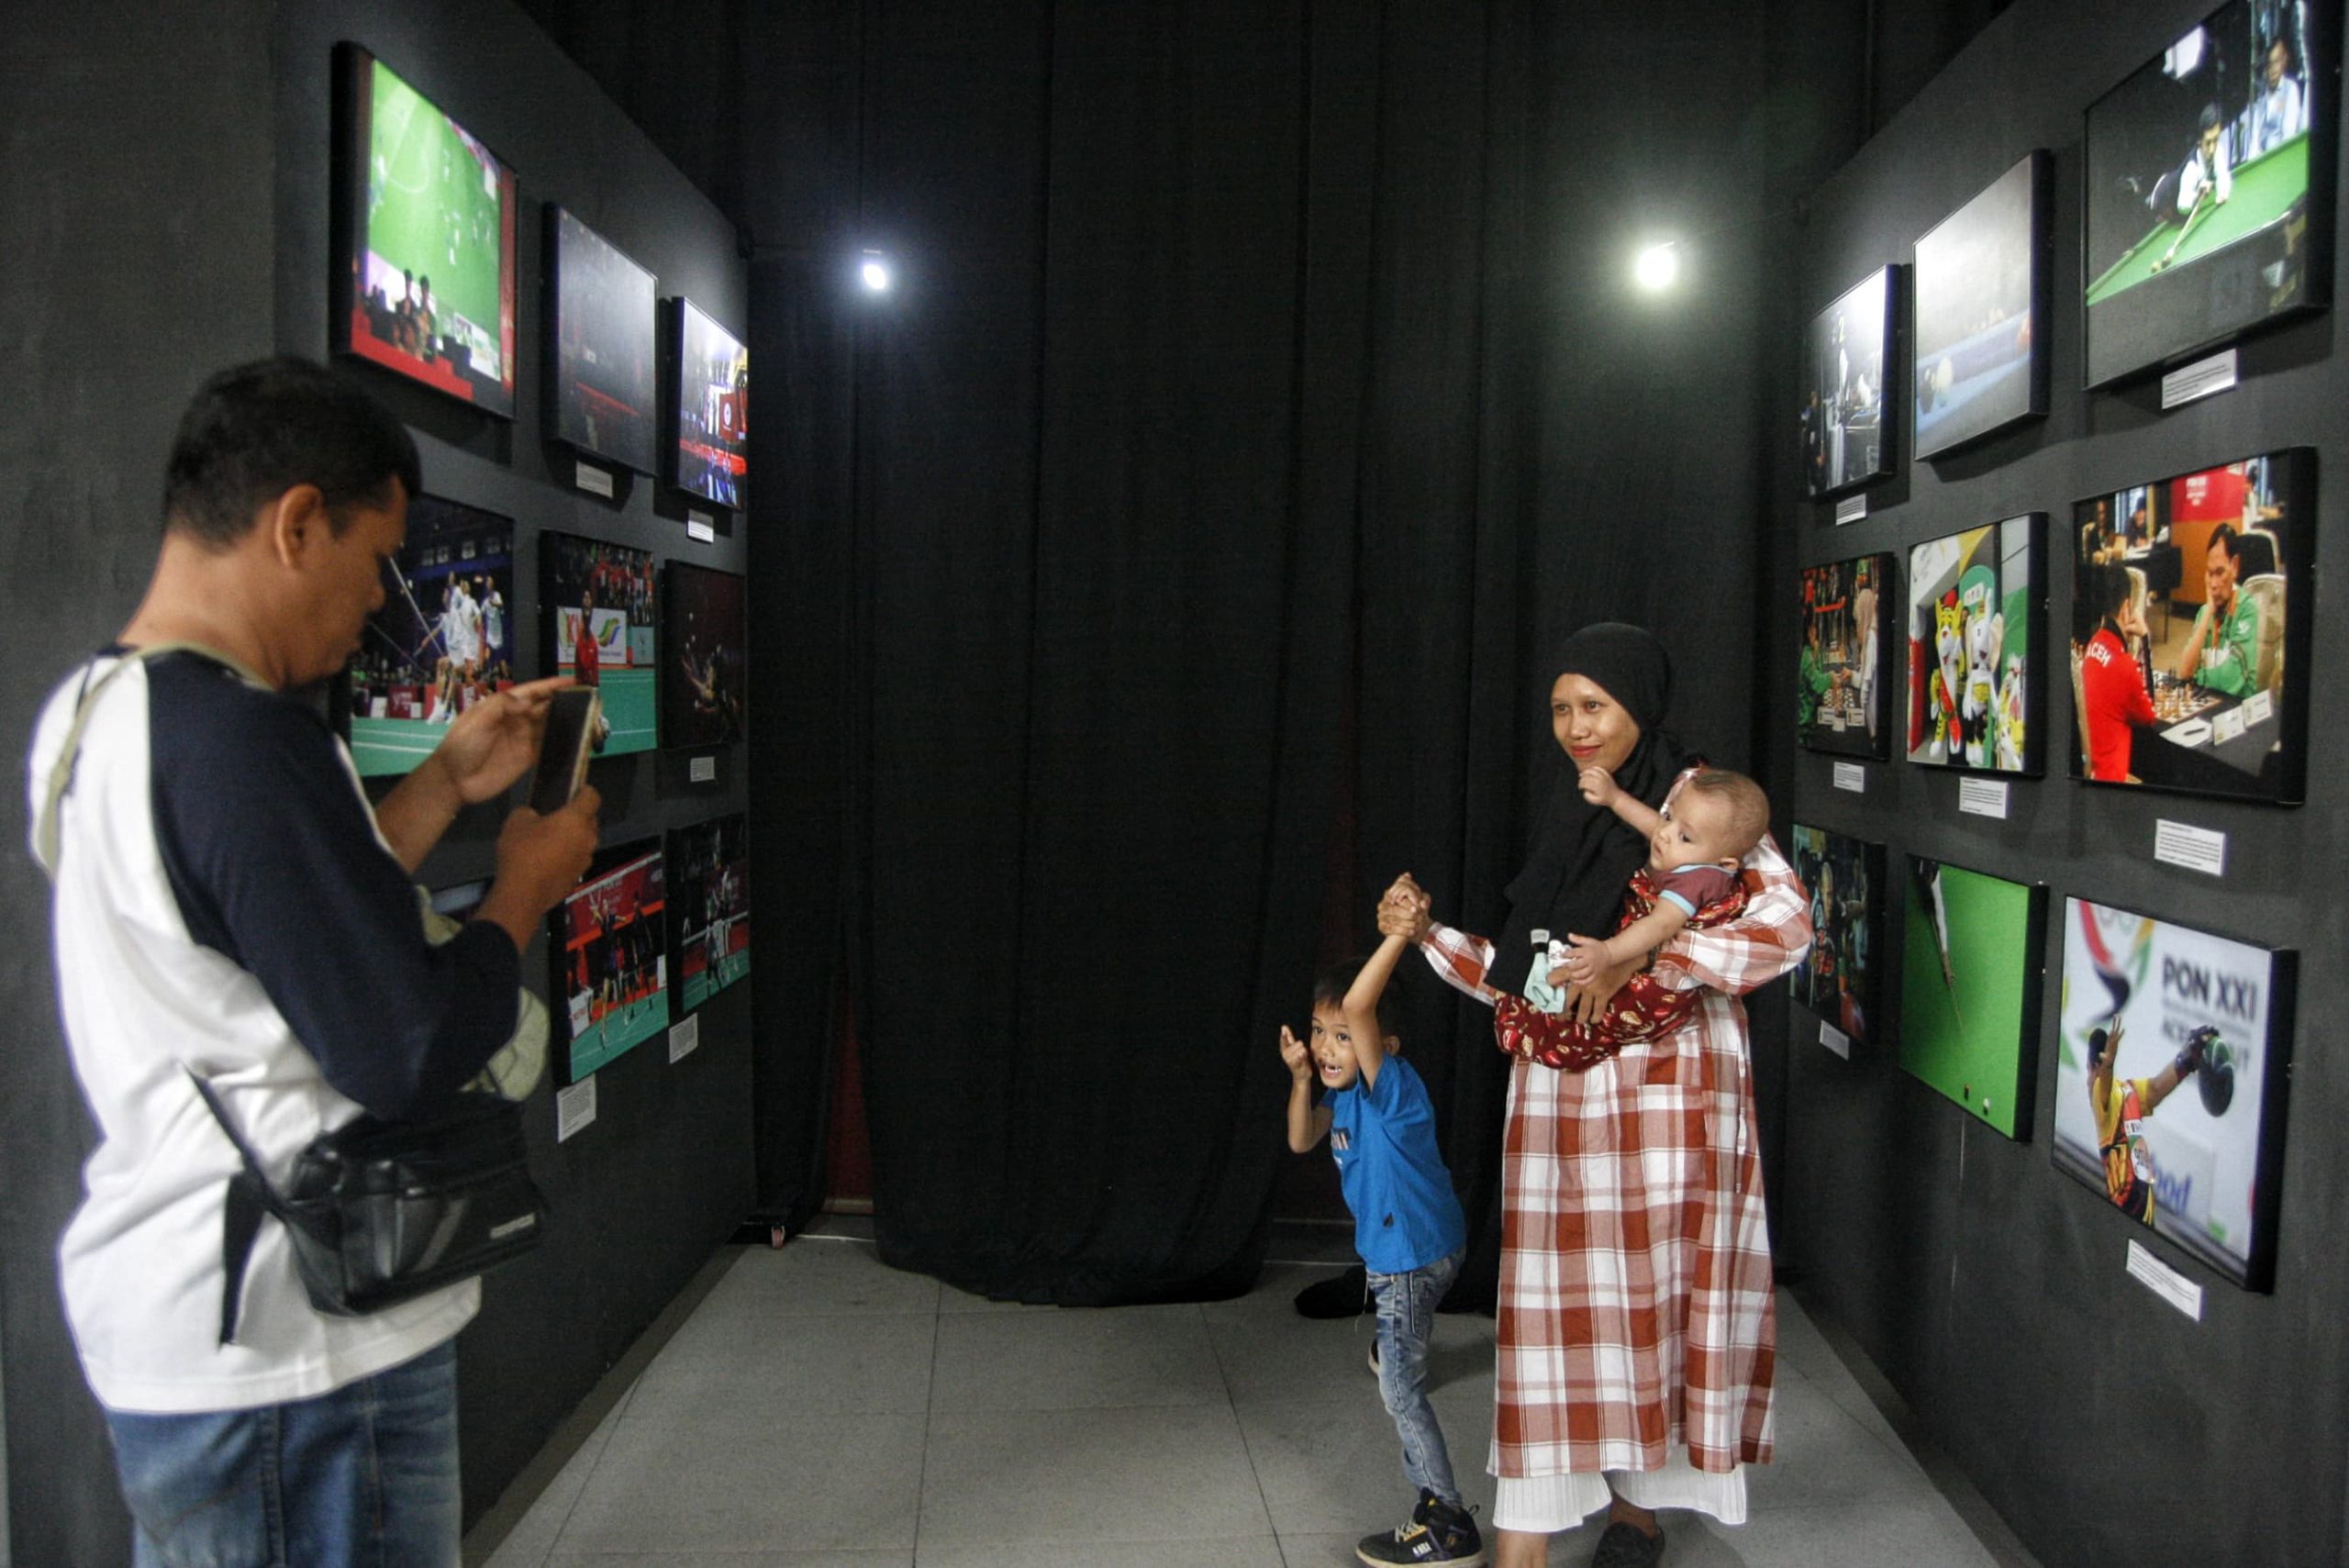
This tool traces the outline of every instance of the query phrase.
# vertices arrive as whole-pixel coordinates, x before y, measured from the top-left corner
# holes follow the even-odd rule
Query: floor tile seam
[[[1280,1546],[1272,1501],[1266,1488],[1266,1480],[1246,1422],[1241,1418],[1238,1401],[1234,1395],[1230,1368],[1211,1329],[1203,1304],[1200,1312],[1201,1328],[1216,1363],[1224,1396],[1224,1407],[1238,1435],[1248,1463],[1251,1479],[1256,1488],[1260,1507],[1285,1568],[1288,1561],[1286,1551]]]
[[[581,1504],[591,1494],[596,1474],[606,1461],[632,1405],[640,1376],[624,1390],[607,1418],[609,1425],[576,1489],[562,1507],[561,1518],[540,1562],[542,1568],[560,1547]]]
[[[933,1307],[930,1362],[927,1377],[927,1401],[921,1425],[920,1451],[913,1504],[911,1559],[917,1566],[920,1560],[921,1539],[928,1497],[928,1467],[933,1430],[937,1418],[938,1369],[944,1313],[942,1299]]]

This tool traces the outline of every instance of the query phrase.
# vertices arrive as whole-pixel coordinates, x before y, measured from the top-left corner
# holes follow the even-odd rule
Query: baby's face
[[[1710,862],[1733,862],[1741,857],[1731,845],[1730,835],[1730,806],[1709,796],[1684,791],[1680,799],[1664,806],[1651,842],[1651,871],[1662,873],[1684,865]]]
[[[1359,1076],[1360,1072],[1353,1038],[1341,1007],[1334,1004],[1317,1004],[1313,1012],[1308,1051],[1316,1069],[1317,1078],[1325,1091],[1338,1091],[1351,1086]]]

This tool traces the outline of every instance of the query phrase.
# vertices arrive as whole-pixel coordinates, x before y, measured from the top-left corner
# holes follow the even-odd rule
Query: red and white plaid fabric
[[[1772,1458],[1775,1339],[1773,1284],[1742,995],[1793,968],[1811,943],[1807,897],[1776,845],[1767,838],[1744,861],[1749,906],[1742,920],[1675,937],[1650,972],[1672,986],[1709,988],[1688,1026],[1574,1074],[1519,1061],[1513,1071],[1508,1110],[1497,1406],[1491,1469],[1501,1477],[1659,1469],[1677,1444],[1698,1470],[1716,1473]],[[1438,926],[1422,943],[1429,961],[1448,982],[1489,1002],[1489,942]]]

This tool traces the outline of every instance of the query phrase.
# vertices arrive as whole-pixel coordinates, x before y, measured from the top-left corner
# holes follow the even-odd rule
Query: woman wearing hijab
[[[1499,1480],[1496,1568],[1544,1564],[1549,1536],[1606,1506],[1611,1513],[1595,1560],[1598,1568],[1647,1568],[1664,1553],[1654,1509],[1695,1508],[1732,1525],[1746,1518],[1743,1466],[1771,1458],[1775,1324],[1772,1279],[1742,995],[1794,967],[1811,941],[1807,898],[1774,841],[1766,836],[1743,862],[1746,916],[1717,929],[1686,931],[1644,962],[1650,974],[1672,988],[1706,988],[1688,1024],[1575,1073],[1518,1060],[1508,1097],[1494,1470]],[[1578,771],[1596,765],[1649,806],[1661,807],[1698,760],[1662,727],[1672,694],[1669,657],[1644,629],[1611,622],[1584,628],[1561,648],[1550,693],[1552,732],[1566,759],[1525,867],[1506,891],[1512,906],[1498,945],[1431,921],[1427,896],[1407,875],[1381,905],[1381,928],[1411,935],[1447,982],[1484,1000],[1544,982],[1550,939],[1611,933],[1627,881],[1648,854],[1642,836],[1579,795]],[[1588,1018],[1642,964],[1638,959],[1567,995],[1567,1006]]]

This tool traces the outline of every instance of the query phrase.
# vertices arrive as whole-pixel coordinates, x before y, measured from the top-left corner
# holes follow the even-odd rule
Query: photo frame
[[[650,476],[655,473],[659,433],[657,279],[569,210],[551,202],[545,206],[547,349],[547,430],[551,438],[588,457]]]
[[[671,973],[677,1016],[689,1016],[716,995],[749,975],[751,959],[747,815],[739,813],[671,830],[666,838],[671,917]]]
[[[515,521],[507,516],[426,493],[410,500],[403,546],[387,564],[384,603],[369,617],[360,649],[349,666],[336,707],[357,770],[363,776],[405,775],[433,751],[450,723],[472,703],[515,684],[517,603],[513,562]]]
[[[2098,784],[2289,805],[2304,799],[2314,605],[2315,453],[2308,449],[2285,449],[2088,497],[2075,507],[2071,652],[2074,722],[2068,765],[2071,776]]]
[[[1890,730],[1897,726],[1885,676],[1894,595],[1892,557],[1879,552],[1804,568],[1800,572],[1802,633],[1796,695],[1798,737],[1808,750],[1882,760],[1887,755]]]
[[[584,878],[550,915],[549,952],[554,1002],[551,1058],[562,1084],[574,1084],[665,1029],[671,1020],[665,868],[661,840],[650,839],[599,851]]]
[[[2047,890],[1911,854],[1904,857],[1904,925],[1899,1056],[1903,1069],[2004,1136],[2020,1141],[2029,1135]]]
[[[330,341],[335,352],[375,364],[498,418],[513,417],[517,385],[517,192],[514,173],[487,146],[362,46],[347,42],[336,46],[337,128]]]
[[[672,561],[662,571],[663,651],[660,684],[662,744],[668,749],[706,749],[731,744],[747,738],[747,581],[742,576]]]
[[[2052,161],[2049,152],[2037,149],[1916,240],[1913,281],[1914,349],[1911,377],[1912,452],[1920,461],[1962,448],[2049,410],[2049,357],[2045,350],[2048,314]]]
[[[593,753],[598,757],[653,750],[658,740],[656,596],[653,556],[642,550],[555,530],[543,530],[539,537],[542,669],[548,675],[568,675],[600,691],[602,713]]]
[[[2233,1283],[2256,1292],[2272,1289],[2299,955],[2246,943],[2099,903],[2071,896],[2065,900],[2062,1011],[2052,1158],[2057,1168]]]
[[[1845,1051],[1876,1045],[1881,1027],[1885,852],[1883,846],[1821,828],[1795,823],[1786,850],[1798,880],[1809,894],[1814,937],[1810,952],[1789,975],[1792,998],[1842,1037]]]
[[[2337,7],[2299,0],[2229,0],[2090,105],[2086,117],[2083,245],[2085,384],[2093,389],[2219,346],[2239,336],[2325,306],[2331,299],[2338,84]]]
[[[747,348],[690,299],[674,298],[668,340],[672,346],[667,452],[669,483],[677,489],[718,506],[739,510],[747,504],[747,419],[749,380]]]
[[[1905,617],[1908,656],[1906,761],[1922,765],[2028,776],[2043,772],[2043,720],[2037,684],[2043,643],[2044,514],[2032,513],[1921,541],[1909,549]]]
[[[1807,494],[1815,499],[1836,495],[1878,482],[1893,473],[1894,456],[1887,375],[1894,363],[1898,269],[1886,265],[1861,280],[1814,317],[1806,332],[1800,424],[1802,472]]]

